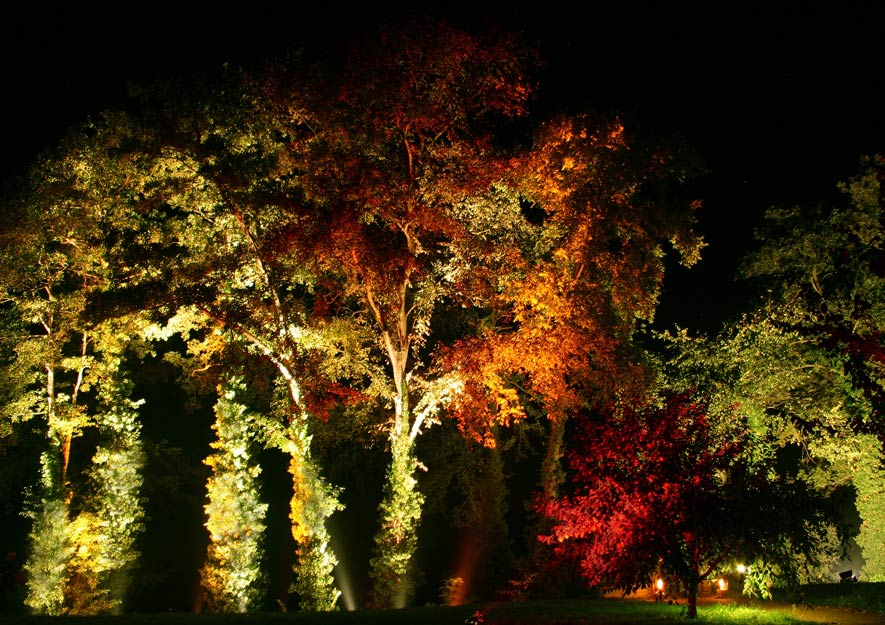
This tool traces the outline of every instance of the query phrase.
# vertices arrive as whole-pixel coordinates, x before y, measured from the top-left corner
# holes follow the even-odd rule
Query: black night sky
[[[54,143],[70,125],[125,102],[127,81],[146,81],[155,76],[218,68],[222,63],[247,64],[303,46],[320,54],[338,54],[349,39],[402,16],[439,16],[467,26],[493,26],[520,31],[537,44],[548,65],[541,80],[540,104],[577,111],[620,111],[650,132],[678,133],[700,153],[711,173],[696,184],[704,205],[699,226],[709,242],[702,263],[689,271],[677,270],[669,276],[658,322],[713,330],[744,295],[731,285],[737,260],[750,244],[761,213],[771,205],[825,201],[837,198],[836,183],[856,173],[859,156],[885,150],[885,122],[881,110],[883,4],[876,2],[805,3],[801,2],[741,3],[643,2],[589,3],[581,9],[561,3],[536,4],[461,2],[438,4],[402,1],[354,6],[294,3],[286,9],[250,3],[248,10],[158,3],[117,13],[78,4],[51,11],[36,7],[4,19],[2,29],[4,125],[0,162],[5,180],[21,171],[37,151]]]

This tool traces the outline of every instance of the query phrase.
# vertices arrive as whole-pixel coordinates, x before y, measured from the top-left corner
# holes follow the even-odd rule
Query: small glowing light
[[[656,582],[656,587],[658,591],[662,591],[664,587],[664,583],[663,579],[659,578]]]
[[[742,564],[739,564],[737,567],[737,571],[741,574],[745,574],[747,570],[746,566]]]
[[[718,587],[719,591],[723,592],[727,590],[728,590],[728,583],[726,579],[724,578],[719,578],[717,584],[718,582]]]

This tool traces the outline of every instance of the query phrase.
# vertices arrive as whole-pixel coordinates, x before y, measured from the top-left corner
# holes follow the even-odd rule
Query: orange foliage
[[[465,393],[452,408],[463,430],[489,445],[488,427],[509,424],[525,415],[523,401],[542,401],[551,419],[642,383],[642,370],[631,358],[630,342],[640,320],[652,321],[663,275],[664,243],[680,240],[687,258],[701,242],[690,231],[692,204],[672,214],[641,196],[642,187],[665,173],[659,153],[645,154],[629,145],[624,127],[619,121],[594,127],[586,117],[550,121],[542,130],[533,149],[511,161],[509,179],[528,201],[543,210],[542,241],[548,241],[549,251],[536,257],[523,253],[510,256],[509,276],[500,280],[493,302],[495,325],[439,354],[448,367],[460,370],[465,378]]]

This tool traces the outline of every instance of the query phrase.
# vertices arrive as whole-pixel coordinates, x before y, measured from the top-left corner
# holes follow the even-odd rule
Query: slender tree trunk
[[[417,544],[417,532],[422,513],[423,497],[418,490],[416,474],[419,465],[414,450],[413,432],[411,426],[411,409],[408,385],[406,381],[406,367],[407,349],[394,350],[389,335],[384,333],[393,372],[393,378],[396,390],[394,422],[390,434],[390,445],[391,459],[387,471],[383,497],[380,506],[380,526],[375,538],[374,556],[371,561],[371,576],[373,584],[369,602],[372,607],[381,608],[393,607],[399,608],[407,605],[413,590],[413,559]]]
[[[414,438],[419,432],[413,428],[407,372],[410,349],[410,321],[407,303],[410,283],[407,277],[401,285],[398,310],[390,327],[371,287],[366,290],[367,301],[378,326],[391,368],[394,391],[394,417],[389,437],[391,459],[387,471],[382,501],[379,508],[380,527],[375,537],[374,554],[370,563],[373,585],[369,599],[369,606],[379,608],[391,607],[398,608],[407,605],[413,590],[412,568],[414,555],[417,545],[417,532],[421,517],[423,498],[417,488],[416,473],[419,465],[414,450]],[[408,232],[404,232],[411,248],[413,244]]]
[[[38,492],[40,498],[30,503],[31,507],[27,514],[32,518],[32,526],[28,537],[29,553],[24,568],[27,575],[27,593],[24,603],[37,614],[58,615],[64,613],[68,563],[74,550],[70,533],[70,513],[65,491],[66,460],[63,451],[63,441],[59,437],[55,400],[55,370],[51,363],[45,366],[46,374],[47,447],[41,455],[41,478]]]
[[[341,508],[336,492],[321,477],[309,452],[299,443],[291,447],[289,471],[293,481],[293,496],[290,503],[290,517],[293,537],[296,543],[297,562],[294,567],[295,577],[292,589],[299,595],[299,608],[309,611],[331,611],[337,609],[337,601],[341,593],[334,581],[333,570],[338,561],[330,546],[330,536],[326,527],[327,518],[335,511]],[[293,439],[301,438],[302,433],[295,431]]]

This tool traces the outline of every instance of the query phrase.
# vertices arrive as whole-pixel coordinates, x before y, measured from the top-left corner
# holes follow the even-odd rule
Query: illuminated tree
[[[810,338],[771,315],[771,308],[762,308],[730,322],[715,337],[691,336],[683,330],[667,337],[665,355],[666,385],[683,390],[696,389],[708,399],[708,412],[716,417],[737,420],[747,432],[752,443],[745,454],[745,461],[757,470],[788,467],[796,479],[837,508],[863,462],[864,443],[850,428],[852,406],[857,398],[850,379],[833,363],[831,356]],[[848,536],[834,530],[828,540],[822,540],[811,561],[780,562],[774,569],[763,561],[772,554],[763,554],[754,571],[792,583],[799,581],[820,581],[836,563]],[[821,566],[810,566],[816,560]]]
[[[118,133],[127,150],[129,183],[145,233],[131,247],[147,269],[140,282],[121,295],[127,299],[144,299],[169,321],[158,337],[177,331],[190,342],[189,351],[203,363],[193,374],[210,381],[228,364],[215,356],[223,351],[232,336],[250,349],[251,356],[274,365],[287,398],[276,413],[265,415],[261,427],[270,431],[265,440],[292,456],[289,466],[294,488],[291,510],[292,532],[297,544],[296,583],[302,609],[335,610],[338,594],[332,574],[336,559],[329,545],[325,521],[339,507],[336,490],[324,480],[310,452],[310,422],[322,413],[321,397],[335,396],[335,381],[360,365],[359,337],[347,315],[338,315],[337,307],[322,307],[322,285],[312,261],[296,243],[306,225],[297,190],[292,190],[284,148],[302,139],[303,128],[285,126],[267,110],[262,85],[233,70],[211,85],[197,81],[182,89],[173,84],[158,84],[142,91],[147,112],[139,126],[128,120],[110,119],[109,131]],[[296,101],[289,115],[297,117],[300,110]]]
[[[247,612],[260,598],[262,543],[267,504],[260,503],[257,480],[261,467],[252,459],[255,419],[238,397],[244,390],[242,380],[232,379],[220,389],[221,394],[215,408],[216,421],[213,426],[217,439],[211,444],[215,452],[204,461],[213,470],[207,485],[206,524],[210,537],[207,561],[201,572],[203,586],[207,593],[210,610],[222,612]]]
[[[534,231],[513,246],[499,269],[495,295],[489,299],[490,316],[476,337],[460,341],[448,354],[449,366],[461,371],[467,387],[452,407],[464,430],[483,440],[490,426],[505,426],[525,417],[529,405],[540,406],[550,422],[546,456],[540,486],[547,497],[554,497],[563,478],[560,460],[568,416],[588,405],[597,405],[642,391],[647,376],[633,338],[643,321],[652,321],[663,278],[667,246],[672,244],[686,266],[695,263],[703,243],[691,230],[696,202],[678,201],[676,192],[666,191],[690,175],[693,166],[691,156],[650,147],[633,138],[621,122],[578,117],[553,119],[538,130],[532,148],[522,155],[506,180],[518,192],[523,213],[534,225]]]
[[[48,191],[83,203],[113,252],[95,270],[113,272],[113,285],[88,301],[104,318],[146,308],[161,327],[154,338],[178,332],[187,339],[195,379],[211,387],[230,363],[218,357],[233,340],[249,346],[249,357],[273,364],[285,393],[284,407],[261,417],[267,442],[289,454],[294,493],[289,510],[297,546],[296,584],[302,609],[333,609],[338,596],[325,521],[340,505],[311,454],[311,423],[333,404],[361,394],[385,409],[390,458],[372,567],[375,605],[404,605],[412,591],[410,575],[422,505],[415,440],[448,405],[459,415],[463,427],[489,443],[493,429],[523,416],[525,400],[544,406],[552,424],[543,483],[548,495],[556,492],[566,414],[611,392],[638,373],[629,339],[639,319],[651,320],[662,270],[663,242],[669,239],[690,263],[700,246],[690,232],[690,203],[670,211],[656,187],[676,162],[661,151],[644,151],[628,141],[620,123],[593,123],[582,117],[545,123],[529,148],[512,120],[525,116],[532,86],[526,72],[531,57],[512,36],[476,37],[444,24],[389,32],[355,50],[342,74],[294,61],[249,74],[225,70],[216,82],[154,85],[141,91],[144,115],[108,114],[84,131],[81,145],[64,155],[66,188]],[[457,338],[437,335],[440,310],[475,315],[476,324],[464,333],[476,338],[447,351],[438,347]]]
[[[582,421],[575,442],[568,455],[572,490],[557,500],[542,500],[539,508],[555,522],[550,533],[540,538],[553,546],[557,556],[576,560],[590,585],[629,592],[652,584],[654,574],[678,582],[688,597],[689,617],[695,617],[698,585],[739,557],[754,558],[762,556],[788,567],[797,553],[813,557],[815,548],[825,533],[829,520],[821,500],[800,481],[747,463],[746,456],[752,443],[742,433],[739,422],[710,421],[706,405],[689,396],[671,396],[658,407],[612,412]]]
[[[96,432],[100,441],[84,474],[86,484],[76,485],[71,474],[64,484],[64,497],[58,497],[58,464],[65,462],[50,449],[42,455],[42,479],[30,515],[34,520],[31,535],[31,553],[25,568],[28,574],[29,595],[26,602],[37,612],[48,613],[93,614],[121,609],[129,581],[129,573],[138,556],[136,541],[142,530],[143,509],[140,495],[143,461],[137,408],[141,402],[131,400],[132,384],[127,380],[118,338],[103,323],[92,335],[96,351],[92,351],[89,376],[84,378],[80,390],[86,393],[94,390],[95,407],[85,413],[91,420],[85,426]]]
[[[104,429],[103,416],[88,406],[100,384],[100,343],[106,340],[106,328],[86,313],[89,298],[107,286],[107,252],[94,210],[93,197],[83,197],[69,179],[72,162],[49,158],[35,167],[31,192],[19,196],[7,216],[12,219],[4,234],[2,298],[11,323],[2,337],[11,355],[4,372],[9,399],[2,407],[5,424],[41,419],[46,436],[46,449],[41,458],[42,473],[38,488],[32,494],[29,513],[32,518],[31,553],[25,567],[29,575],[27,604],[37,612],[100,611],[111,605],[103,599],[110,588],[92,589],[83,604],[75,595],[76,553],[79,548],[100,540],[94,533],[95,527],[78,512],[80,506],[98,509],[111,504],[101,486],[94,498],[77,492],[76,477],[69,471],[73,442],[89,427]],[[72,142],[67,147],[75,152],[80,146]],[[126,566],[119,559],[108,564]],[[91,587],[106,582],[97,578]],[[137,532],[137,517],[131,530]]]
[[[370,393],[394,405],[387,429],[391,454],[373,568],[375,604],[400,605],[408,598],[408,573],[422,501],[417,486],[415,439],[445,403],[462,417],[463,427],[489,443],[488,431],[523,415],[525,396],[546,406],[552,425],[544,482],[547,491],[555,492],[566,413],[602,394],[611,393],[639,373],[629,340],[639,320],[652,318],[663,270],[664,244],[672,242],[688,265],[696,259],[700,243],[690,230],[692,203],[671,205],[663,189],[668,178],[686,174],[676,156],[630,144],[620,123],[595,123],[586,117],[558,119],[545,124],[527,149],[509,120],[526,116],[532,85],[526,74],[531,56],[509,37],[482,39],[444,25],[391,32],[357,51],[339,80],[334,75],[316,88],[305,72],[273,68],[271,99],[305,139],[291,142],[287,162],[310,216],[289,240],[312,241],[323,272],[336,277],[341,299],[356,298],[390,374],[383,387],[373,380]],[[439,313],[447,309],[458,315],[481,310],[468,334],[478,338],[440,351]],[[286,107],[293,100],[305,108]]]
[[[126,358],[126,345],[138,339],[136,324],[107,321],[102,327],[101,359],[93,365],[97,389],[98,406],[95,416],[96,428],[101,439],[93,456],[90,476],[93,492],[86,502],[92,512],[94,526],[90,528],[95,537],[96,550],[84,559],[84,568],[94,573],[112,611],[120,613],[131,579],[131,571],[139,555],[137,541],[143,530],[144,512],[140,493],[143,480],[144,457],[138,408],[145,401],[132,399],[134,386],[128,376]]]
[[[770,292],[758,315],[790,341],[780,343],[781,361],[791,360],[794,375],[763,378],[771,393],[786,396],[790,402],[778,402],[776,395],[757,401],[767,413],[787,414],[798,444],[803,443],[818,464],[824,463],[843,482],[850,480],[856,493],[856,505],[862,520],[857,540],[867,561],[862,574],[870,580],[885,580],[885,518],[881,504],[883,493],[885,423],[880,407],[885,396],[885,320],[883,266],[885,262],[885,228],[883,224],[882,157],[863,158],[860,173],[840,186],[848,201],[836,207],[771,209],[759,234],[763,246],[747,260],[746,275],[759,281]],[[801,381],[815,376],[814,386]]]
[[[65,324],[71,321],[64,308],[72,299],[53,294],[54,281],[49,277],[43,285],[38,277],[31,286],[9,281],[4,284],[4,304],[14,310],[15,322],[6,328],[5,339],[13,354],[4,374],[9,400],[3,404],[4,427],[38,417],[44,421],[45,447],[40,459],[41,473],[38,487],[32,494],[28,514],[33,520],[29,539],[31,552],[25,568],[28,574],[28,605],[39,613],[60,614],[64,608],[67,565],[74,548],[70,536],[69,490],[67,474],[72,442],[87,423],[79,407],[80,374],[86,369],[86,361],[62,360],[61,348],[76,332]],[[7,279],[15,277],[9,257],[3,262]],[[75,381],[62,387],[62,380],[56,381],[56,375],[62,372],[71,376],[64,382]],[[22,245],[18,252],[26,258],[33,249]],[[40,273],[40,265],[35,265],[34,274]],[[16,249],[3,245],[4,250]]]
[[[529,90],[518,45],[510,37],[486,41],[445,25],[390,31],[355,50],[343,74],[320,84],[303,83],[299,71],[273,73],[279,110],[307,85],[307,109],[302,116],[289,114],[290,124],[301,129],[304,140],[291,142],[288,165],[311,209],[302,223],[298,242],[314,241],[311,253],[334,280],[338,299],[357,302],[365,328],[371,329],[374,353],[385,363],[386,377],[372,372],[365,391],[393,409],[386,425],[390,456],[372,567],[374,605],[403,606],[411,593],[410,571],[423,499],[418,487],[416,438],[460,387],[460,379],[435,373],[427,367],[435,309],[450,298],[468,304],[476,257],[491,251],[494,241],[483,240],[479,226],[495,225],[495,219],[519,222],[519,208],[513,194],[492,189],[508,161],[493,148],[492,125],[523,113]]]

